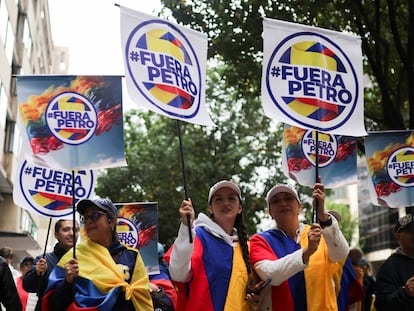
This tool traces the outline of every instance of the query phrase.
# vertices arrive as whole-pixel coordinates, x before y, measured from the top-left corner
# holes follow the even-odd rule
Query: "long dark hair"
[[[248,236],[246,228],[243,219],[243,214],[242,212],[236,216],[235,222],[234,226],[237,230],[239,241],[242,251],[243,258],[245,263],[248,274],[250,274],[251,270],[250,263],[250,259],[248,243]]]
[[[246,267],[248,275],[251,272],[250,259],[249,251],[248,242],[249,241],[247,232],[246,227],[243,220],[243,208],[242,212],[237,215],[235,219],[234,228],[236,228],[240,246],[241,246],[242,254]],[[210,212],[209,217],[214,220],[214,214]],[[242,202],[239,197],[239,203],[242,208],[242,203]],[[211,202],[208,203],[211,204]]]

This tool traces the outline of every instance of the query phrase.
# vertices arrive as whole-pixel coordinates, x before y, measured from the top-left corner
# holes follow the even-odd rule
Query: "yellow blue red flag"
[[[414,132],[409,130],[407,131],[394,131],[374,132],[370,133],[365,139],[365,152],[368,171],[368,184],[372,203],[379,206],[384,206],[394,208],[414,205]]]
[[[205,92],[207,49],[207,36],[201,33],[144,13],[120,6],[121,18],[121,29],[122,47],[126,76],[126,82],[128,93],[132,100],[140,106],[167,117],[195,124],[210,126],[214,125],[207,111],[205,103]]]
[[[263,30],[264,50],[262,80],[262,103],[265,115],[284,123],[307,129],[333,134],[355,136],[365,136],[363,103],[364,105],[361,41],[359,37],[349,34],[308,26],[265,18],[263,22]]]
[[[29,162],[41,166],[64,170],[74,170],[104,168],[120,166],[126,166],[123,136],[122,89],[121,76],[77,76],[69,75],[59,76],[55,75],[45,76],[17,76],[18,122],[22,136],[22,153]]]
[[[13,184],[13,200],[16,205],[29,211],[33,211],[42,216],[64,219],[71,219],[73,211],[73,191],[75,191],[75,205],[78,200],[89,198],[93,196],[96,179],[93,170],[77,170],[73,172],[46,167],[31,163],[26,160],[21,155]]]
[[[318,132],[318,139],[316,139],[316,131],[308,130],[285,124],[283,135],[282,154],[282,166],[284,174],[303,186],[313,187],[316,177],[316,170],[314,169],[318,164],[318,174],[323,180],[325,187],[330,188],[336,188],[351,184],[357,183],[357,142],[355,137],[340,135],[336,135]],[[316,161],[316,147],[318,144],[318,161]]]

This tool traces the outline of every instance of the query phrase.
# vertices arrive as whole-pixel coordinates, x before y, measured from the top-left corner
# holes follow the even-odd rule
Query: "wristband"
[[[331,215],[328,215],[328,220],[326,221],[320,221],[319,219],[319,224],[320,224],[322,228],[328,227],[332,225],[332,220]]]
[[[162,287],[160,287],[155,291],[151,291],[151,296],[152,296],[159,299],[163,297],[164,295],[164,291]]]

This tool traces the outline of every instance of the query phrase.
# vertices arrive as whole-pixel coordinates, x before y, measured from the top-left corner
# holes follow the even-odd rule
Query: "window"
[[[4,41],[5,41],[7,30],[8,17],[8,13],[6,5],[4,0],[0,0],[0,35],[3,40]]]
[[[31,55],[32,49],[32,42],[30,30],[26,16],[24,20],[23,32],[22,39],[23,37],[23,42],[25,45],[26,50],[29,58],[29,60]]]
[[[17,153],[17,149],[14,149],[15,139],[15,122],[11,120],[7,119],[6,122],[5,135],[4,152],[7,153]]]

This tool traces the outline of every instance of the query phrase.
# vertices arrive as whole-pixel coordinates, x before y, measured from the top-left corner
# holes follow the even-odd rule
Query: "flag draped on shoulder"
[[[341,135],[366,136],[363,117],[363,79],[361,41],[359,37],[349,34],[308,26],[265,18],[263,22],[263,32],[264,50],[262,80],[262,103],[265,114],[269,117],[285,123],[312,130]]]
[[[286,125],[283,132],[282,155],[282,166],[284,174],[304,186],[313,187],[315,180],[315,168],[317,163],[318,165],[318,174],[324,182],[325,187],[330,188],[337,188],[357,182],[357,142],[355,137],[322,133],[318,133],[318,140],[316,140],[316,131],[302,129],[294,126]],[[316,161],[316,144],[318,144],[318,163]]]
[[[90,240],[85,241],[76,245],[76,253],[80,268],[79,275],[75,280],[75,285],[76,292],[73,301],[68,308],[68,310],[94,310],[99,311],[112,310],[119,296],[124,295],[126,300],[131,300],[136,310],[146,311],[153,310],[152,303],[149,293],[148,278],[139,252],[135,250],[136,258],[136,262],[133,271],[128,271],[127,266],[123,264],[116,263],[107,248]],[[71,259],[73,255],[69,250],[60,260],[52,271],[50,275],[48,284],[42,304],[42,310],[50,310],[48,301],[57,284],[63,282],[65,275],[65,263]],[[128,283],[125,278],[132,278]]]
[[[365,152],[368,171],[368,182],[371,200],[375,205],[396,208],[414,205],[414,133],[411,131],[387,131],[383,132],[371,132],[365,139]]]
[[[122,50],[124,60],[126,76],[126,82],[128,93],[132,100],[140,106],[167,117],[195,124],[210,126],[214,125],[208,114],[205,102],[205,91],[207,48],[207,36],[201,33],[143,13],[120,6],[121,18],[121,28]]]
[[[18,122],[22,135],[22,152],[28,161],[37,165],[65,170],[104,168],[126,165],[124,152],[123,129],[122,96],[122,85],[120,76],[43,76],[17,76]]]

